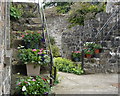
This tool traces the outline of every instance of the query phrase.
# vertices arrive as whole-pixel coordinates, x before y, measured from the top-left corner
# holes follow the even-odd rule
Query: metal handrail
[[[42,23],[44,28],[43,29],[44,37],[47,37],[48,39],[48,45],[50,52],[50,59],[51,57],[50,61],[50,86],[52,86],[52,79],[51,79],[52,77],[55,81],[56,79],[56,68],[53,64],[53,57],[51,45],[50,38],[50,36],[48,32],[48,26],[46,22],[47,22],[46,17],[45,19],[45,14],[42,4],[41,5],[39,1],[38,4],[40,10],[39,11],[41,12],[39,12],[41,15]],[[54,71],[53,69],[54,73],[54,77],[52,74],[52,70],[54,66]],[[45,40],[46,45],[47,44],[47,41]],[[46,31],[46,36],[45,34]],[[48,46],[46,46],[46,47],[47,47]]]
[[[104,24],[100,30],[98,32],[93,40],[94,41],[96,41],[96,39],[103,30],[106,26],[107,27],[108,24],[111,20],[118,12],[117,9],[116,12],[115,10],[113,14],[112,12],[112,14],[108,19],[106,22],[105,24],[104,22]]]

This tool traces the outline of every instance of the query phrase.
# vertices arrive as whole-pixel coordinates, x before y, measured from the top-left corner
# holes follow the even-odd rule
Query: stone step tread
[[[28,23],[33,24],[43,23],[42,22],[40,18],[39,18],[27,18]]]
[[[33,26],[37,27],[38,26],[42,26],[42,24],[24,24],[27,26]]]

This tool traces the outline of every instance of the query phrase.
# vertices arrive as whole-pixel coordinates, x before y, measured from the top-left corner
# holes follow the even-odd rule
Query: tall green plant
[[[23,12],[21,12],[23,11],[19,9],[21,8],[18,8],[12,4],[10,6],[10,17],[12,20],[16,20],[22,17]]]

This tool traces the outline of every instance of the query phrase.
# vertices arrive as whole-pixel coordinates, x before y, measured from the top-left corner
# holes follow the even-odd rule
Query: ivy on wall
[[[71,27],[75,25],[84,25],[84,20],[91,19],[93,19],[97,13],[104,11],[105,11],[106,5],[104,2],[75,2],[77,3],[73,2],[75,3],[65,2],[52,2],[48,3],[45,3],[45,6],[43,7],[49,7],[54,6],[56,9],[57,13],[64,14],[68,13],[69,15],[68,21],[72,24],[68,27]]]
[[[92,4],[90,3],[79,3],[78,7],[71,8],[70,13],[69,11],[70,15],[68,19],[68,21],[72,24],[68,27],[71,27],[75,25],[84,25],[84,20],[91,19],[93,19],[97,13],[104,11],[105,11],[106,5],[103,3]]]

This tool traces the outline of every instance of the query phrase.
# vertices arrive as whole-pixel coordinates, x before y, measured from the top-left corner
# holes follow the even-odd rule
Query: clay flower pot
[[[86,58],[91,58],[93,56],[90,54],[86,54]]]
[[[33,66],[36,64],[31,63],[30,64],[26,64],[27,71],[27,75],[30,76],[35,76],[40,75],[40,65],[36,66]]]
[[[95,53],[97,54],[101,52],[100,51],[99,49],[95,49]]]

